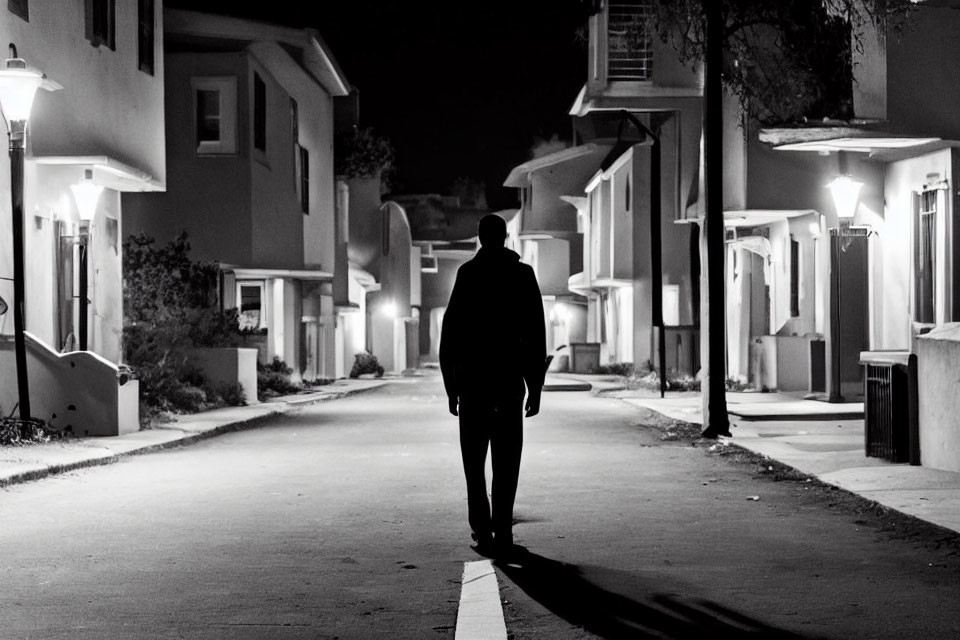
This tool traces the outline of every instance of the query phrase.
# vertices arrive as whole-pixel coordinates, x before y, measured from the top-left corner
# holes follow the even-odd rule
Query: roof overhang
[[[380,291],[381,285],[372,274],[367,271],[352,264],[348,268],[349,277],[354,280],[367,292],[373,292]]]
[[[221,269],[233,272],[238,280],[265,279],[291,279],[317,281],[329,281],[333,280],[333,273],[317,270],[301,269],[246,268],[233,265],[221,264]]]
[[[81,171],[89,169],[93,172],[92,177],[94,182],[104,187],[123,192],[157,192],[165,190],[165,186],[160,182],[147,173],[118,161],[108,156],[35,156],[26,159],[38,165],[72,166]]]
[[[759,132],[759,141],[781,151],[811,151],[825,154],[835,152],[852,152],[872,154],[923,147],[939,142],[940,138],[935,137],[894,134],[856,126],[826,126],[822,127],[771,128],[763,129]]]
[[[567,115],[582,117],[594,112],[627,110],[637,112],[647,111],[652,112],[675,110],[678,100],[702,100],[703,92],[700,87],[672,87],[659,85],[648,82],[611,82],[608,89],[599,95],[587,96],[587,84],[582,87]]]
[[[604,277],[602,278],[594,278],[588,285],[590,289],[631,288],[634,283],[632,279]]]
[[[892,151],[923,146],[938,142],[941,138],[931,137],[874,137],[844,137],[818,141],[798,142],[776,146],[775,149],[786,151],[845,152],[855,152],[873,154],[888,151]]]
[[[187,10],[165,8],[164,13],[164,33],[212,40],[249,42],[271,42],[296,47],[303,51],[302,66],[309,73],[333,96],[347,96],[351,88],[328,46],[315,29],[301,29],[241,18]]]
[[[746,226],[757,226],[805,216],[820,216],[821,214],[815,210],[811,209],[785,210],[734,210],[724,211],[724,226],[728,228]]]
[[[530,184],[530,176],[535,172],[573,162],[581,161],[585,158],[595,155],[601,155],[606,153],[610,150],[610,145],[601,145],[594,143],[589,143],[572,147],[532,159],[513,168],[502,186],[521,188]]]

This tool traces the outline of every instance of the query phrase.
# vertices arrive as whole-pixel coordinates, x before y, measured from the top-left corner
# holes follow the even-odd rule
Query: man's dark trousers
[[[468,509],[468,521],[473,532],[481,539],[492,533],[497,537],[498,544],[512,544],[512,524],[514,503],[517,489],[523,440],[523,397],[472,402],[468,399],[461,399],[459,411],[460,442],[467,487]],[[492,511],[487,497],[485,466],[488,445],[491,452],[492,474]]]

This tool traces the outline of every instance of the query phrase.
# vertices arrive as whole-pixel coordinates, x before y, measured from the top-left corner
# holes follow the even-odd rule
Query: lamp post
[[[43,80],[43,74],[26,68],[25,61],[17,56],[16,46],[10,44],[11,56],[0,71],[0,105],[8,131],[11,179],[13,271],[14,291],[13,301],[14,315],[15,348],[19,409],[20,418],[25,420],[31,418],[24,337],[24,248],[23,225],[24,155],[27,122],[35,95]]]
[[[78,241],[79,301],[78,336],[78,346],[81,351],[86,351],[88,347],[88,307],[89,303],[88,288],[88,254],[90,243],[90,228],[103,187],[93,182],[92,169],[87,169],[83,179],[78,183],[71,186],[80,219],[80,229]]]
[[[840,299],[841,283],[841,259],[855,236],[851,227],[859,202],[859,196],[863,183],[854,179],[847,173],[845,156],[841,151],[839,158],[841,173],[826,186],[832,195],[838,220],[838,226],[830,229],[831,255],[830,298],[831,339],[830,343],[831,357],[831,375],[828,396],[828,402],[843,402],[842,387],[842,342],[841,303]]]

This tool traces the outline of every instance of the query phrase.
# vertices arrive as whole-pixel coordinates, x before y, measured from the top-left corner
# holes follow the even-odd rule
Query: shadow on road
[[[544,557],[519,547],[509,562],[496,561],[496,566],[521,590],[555,614],[567,621],[603,638],[611,639],[666,638],[682,639],[699,638],[748,638],[758,640],[800,640],[808,637],[777,629],[749,616],[708,600],[684,597],[679,595],[653,591],[635,575],[597,567],[589,570],[626,592],[647,595],[636,599],[601,586],[587,577],[585,568]]]

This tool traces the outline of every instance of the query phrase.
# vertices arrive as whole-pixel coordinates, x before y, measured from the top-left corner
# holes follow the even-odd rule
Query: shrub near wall
[[[164,245],[158,246],[153,238],[144,235],[132,236],[123,244],[124,297],[124,360],[140,383],[142,425],[165,412],[192,412],[235,401],[242,396],[237,389],[208,385],[199,370],[190,364],[189,352],[198,347],[237,347],[240,343],[236,310],[220,310],[216,296],[219,271],[217,263],[192,261],[189,256],[190,246],[185,232]]]

